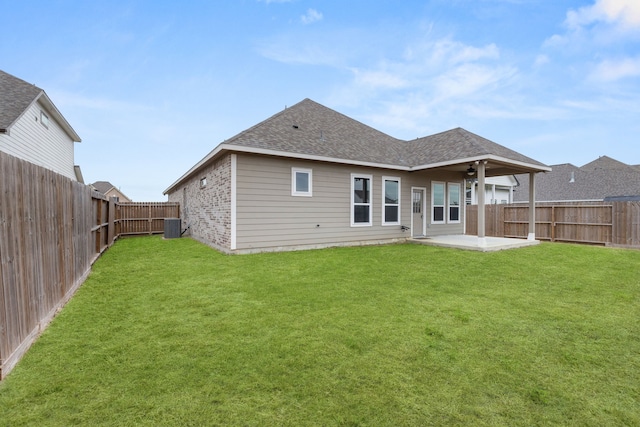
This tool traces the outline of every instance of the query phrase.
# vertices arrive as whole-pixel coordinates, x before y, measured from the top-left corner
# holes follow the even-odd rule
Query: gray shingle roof
[[[631,168],[635,169],[635,167],[624,163],[614,159],[607,156],[600,156],[599,158],[593,161],[582,166],[580,169],[584,171],[607,170],[627,170]]]
[[[541,201],[596,200],[602,200],[607,197],[626,196],[640,196],[640,172],[636,167],[628,165],[606,156],[603,156],[581,167],[570,164],[552,165],[552,171],[536,175],[536,200]],[[516,175],[520,185],[514,193],[514,201],[528,201],[529,175]]]
[[[306,98],[299,103],[282,111],[228,140],[224,144],[294,153],[365,162],[410,166],[403,156],[404,142],[379,131]]]
[[[0,130],[6,130],[18,119],[34,100],[42,94],[43,90],[5,72],[0,69]]]
[[[431,164],[466,158],[493,155],[499,156],[508,159],[540,166],[546,166],[539,162],[487,139],[461,128],[456,128],[451,130],[422,138],[408,142],[410,153],[410,157],[414,166],[425,164]]]
[[[494,160],[503,166],[511,164],[513,171],[507,168],[504,173],[526,170],[548,170],[547,166],[501,145],[460,128],[409,141],[400,140],[308,99],[303,100],[223,142],[169,187],[165,194],[213,158],[222,150],[258,152],[274,155],[340,162],[410,170],[447,165],[458,165],[472,160]]]
[[[97,181],[89,185],[94,187],[97,191],[104,194],[116,186],[107,181]]]
[[[15,123],[34,101],[38,100],[52,117],[60,125],[73,141],[81,142],[81,139],[52,102],[44,91],[36,86],[0,70],[0,132],[6,132]]]
[[[313,101],[308,98],[279,113],[226,141],[224,145],[234,145],[279,151],[372,163],[411,167],[491,155],[544,167],[545,165],[496,143],[460,128],[409,141],[397,139]]]

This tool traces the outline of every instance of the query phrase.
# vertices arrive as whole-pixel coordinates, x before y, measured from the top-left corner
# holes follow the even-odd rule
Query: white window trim
[[[447,209],[446,214],[447,222],[453,224],[459,224],[461,221],[462,212],[461,207],[461,184],[457,183],[449,182],[446,188],[446,205]],[[450,211],[451,207],[456,205],[451,205],[450,193],[449,190],[451,186],[458,186],[458,220],[451,220],[450,215]]]
[[[291,167],[291,195],[294,196],[312,197],[312,169],[305,168]],[[307,173],[309,178],[309,190],[306,192],[301,191],[297,191],[296,186],[296,175],[298,172],[303,173]]]
[[[40,110],[40,123],[47,129],[49,129],[49,117],[44,111]]]
[[[446,211],[447,207],[447,187],[446,182],[432,181],[431,184],[431,202],[430,206],[431,210],[430,212],[431,224],[446,224],[447,215]],[[443,214],[443,221],[434,221],[434,209],[436,206],[434,203],[434,186],[437,184],[442,184],[444,187],[444,203],[442,206],[444,211]]]
[[[421,226],[422,228],[422,232],[426,234],[427,230],[427,187],[411,187],[411,219],[410,217],[411,225],[411,235],[416,237],[417,233],[413,228],[414,222],[414,215],[415,215],[413,207],[413,192],[418,191],[422,192],[421,202],[422,216]]]
[[[382,204],[382,226],[400,225],[401,223],[401,177],[382,176],[382,198],[381,196]],[[387,204],[385,196],[386,186],[386,181],[397,181],[398,185],[398,204]],[[386,206],[397,206],[398,210],[398,220],[393,222],[386,222]]]
[[[351,173],[350,196],[350,219],[351,227],[368,227],[372,226],[373,208],[372,198],[373,194],[373,176],[371,175],[355,173]],[[361,178],[368,179],[370,184],[369,193],[369,221],[366,223],[355,223],[354,220],[355,207],[354,196],[354,182],[355,178]],[[363,203],[359,203],[359,205],[368,205]]]

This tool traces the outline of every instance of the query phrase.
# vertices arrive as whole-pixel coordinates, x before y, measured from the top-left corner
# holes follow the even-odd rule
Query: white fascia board
[[[511,165],[518,166],[528,169],[532,169],[538,171],[551,171],[551,167],[531,164],[494,155],[486,155],[479,157],[471,157],[429,164],[421,165],[410,168],[411,171],[415,171],[450,166],[466,163],[473,163],[477,161],[490,160]]]
[[[427,164],[414,167],[375,163],[308,154],[297,153],[228,144],[222,143],[213,150],[166,189],[163,193],[165,195],[177,185],[188,177],[223,151],[257,154],[300,159],[335,163],[403,171],[417,171],[465,163],[472,163],[476,161],[487,160],[492,160],[539,171],[551,171],[551,167],[530,164],[492,155],[480,157],[472,157],[431,164]]]
[[[39,101],[43,104],[45,108],[53,117],[60,125],[73,141],[80,143],[82,138],[77,134],[68,121],[67,121],[48,96],[45,91],[42,91],[34,101],[34,102]]]
[[[163,193],[165,195],[174,187],[223,151],[267,155],[281,157],[286,157],[298,159],[318,161],[352,165],[379,168],[407,171],[411,171],[410,167],[352,160],[307,154],[288,152],[229,144],[223,144],[218,145],[218,146],[166,189]]]
[[[384,164],[337,158],[308,154],[288,152],[250,147],[232,145],[224,146],[231,151],[239,152],[243,152],[255,154],[260,154],[301,159],[353,165],[369,167],[408,171],[410,171],[411,167],[388,164]]]

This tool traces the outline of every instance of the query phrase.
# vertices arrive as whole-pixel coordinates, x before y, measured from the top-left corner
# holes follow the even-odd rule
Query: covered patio
[[[477,196],[478,213],[477,224],[477,236],[463,234],[459,235],[437,235],[413,236],[412,240],[417,243],[437,246],[450,247],[487,252],[536,245],[540,243],[535,238],[535,226],[536,222],[535,209],[536,173],[545,172],[552,170],[548,166],[480,137],[475,137],[465,152],[459,153],[459,158],[443,161],[414,169],[419,170],[440,170],[459,173],[465,178],[477,181],[478,188],[484,189],[486,177],[490,177],[521,174],[525,173],[529,175],[529,214],[527,239],[522,239],[486,236],[485,228],[485,191],[478,191]],[[452,146],[450,140],[437,141],[444,147]],[[459,132],[462,137],[466,137],[467,133]]]

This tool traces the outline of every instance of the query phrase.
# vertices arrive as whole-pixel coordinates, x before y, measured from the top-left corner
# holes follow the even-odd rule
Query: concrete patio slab
[[[446,235],[442,236],[433,236],[412,238],[408,240],[417,244],[454,248],[458,249],[479,251],[483,252],[487,252],[511,249],[537,245],[541,242],[537,240],[533,240],[510,238],[486,237],[481,239],[476,236],[468,235]]]

